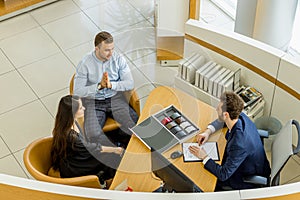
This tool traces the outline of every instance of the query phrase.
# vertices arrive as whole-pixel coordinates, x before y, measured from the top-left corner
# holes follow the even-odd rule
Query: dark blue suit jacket
[[[229,133],[229,129],[226,134],[226,138],[227,142],[223,158],[222,165],[217,164],[210,158],[204,167],[217,177],[219,185],[227,185],[235,189],[242,189],[251,188],[255,187],[252,184],[244,183],[242,178],[249,175],[260,175],[265,177],[269,177],[271,171],[269,163],[266,157],[266,155],[256,127],[252,121],[243,113],[241,113],[237,122]],[[215,127],[217,130],[223,127],[223,122],[216,120],[210,124]]]

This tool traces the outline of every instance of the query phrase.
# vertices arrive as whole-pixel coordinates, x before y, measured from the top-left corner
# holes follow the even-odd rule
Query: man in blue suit
[[[228,129],[225,137],[227,142],[221,166],[212,160],[202,148],[197,146],[192,146],[189,148],[190,152],[202,160],[205,168],[217,177],[218,181],[217,182],[216,191],[223,190],[228,188],[237,189],[245,189],[254,188],[255,186],[251,184],[243,182],[243,177],[251,175],[260,175],[265,177],[269,177],[271,170],[257,129],[253,122],[242,112],[244,103],[242,99],[233,92],[224,92],[220,98],[220,103],[216,109],[218,114],[218,119],[208,125],[207,129],[202,133],[197,136],[197,141],[200,145],[206,142],[211,134],[224,127],[224,122]]]

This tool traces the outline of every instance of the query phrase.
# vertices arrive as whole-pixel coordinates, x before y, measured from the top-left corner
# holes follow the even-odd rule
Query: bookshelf
[[[234,69],[230,69],[219,64],[211,60],[206,58],[202,55],[195,52],[187,58],[182,60],[178,64],[178,69],[177,86],[184,90],[188,89],[187,87],[188,85],[191,89],[189,90],[192,95],[198,98],[199,97],[209,105],[213,105],[216,99],[220,97],[223,92],[228,91],[234,91],[240,87],[241,68]]]
[[[218,98],[199,88],[178,76],[176,76],[175,79],[175,88],[182,90],[189,94],[195,98],[199,99],[207,104],[212,106],[215,107],[217,106],[219,102],[219,98]],[[245,112],[252,121],[254,121],[260,117],[263,116],[265,101],[262,97],[256,104],[244,110],[243,112]]]
[[[175,88],[177,88],[185,92],[198,99],[199,99],[207,104],[215,107],[219,102],[219,99],[216,97],[190,83],[182,79],[181,77],[177,76],[176,75],[174,85],[175,83]]]

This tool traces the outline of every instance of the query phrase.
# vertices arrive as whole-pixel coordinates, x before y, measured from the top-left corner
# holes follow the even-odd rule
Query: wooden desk
[[[150,94],[145,104],[139,119],[138,124],[151,115],[172,104],[177,108],[203,131],[212,120],[216,119],[217,115],[214,108],[177,89],[168,87],[161,86],[153,90]],[[129,186],[135,191],[148,192],[152,192],[160,186],[161,181],[154,177],[151,171],[151,156],[150,151],[137,137],[133,135],[129,143],[113,181],[109,189],[113,189],[126,179]],[[182,158],[172,160],[168,159],[205,192],[213,192],[217,181],[216,177],[206,170],[204,168],[202,162],[192,162],[184,163]],[[222,159],[226,142],[223,134],[225,129],[214,134],[210,137],[210,141],[218,141],[218,146],[221,160]],[[177,145],[164,153],[165,158],[169,158],[171,153],[176,149],[181,150],[181,145]],[[195,138],[191,138],[189,142],[195,142]]]

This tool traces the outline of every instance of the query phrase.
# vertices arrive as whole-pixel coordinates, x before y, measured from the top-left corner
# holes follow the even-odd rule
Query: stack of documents
[[[195,74],[196,70],[200,68],[206,62],[206,58],[203,56],[197,53],[193,53],[190,57],[179,62],[178,69],[179,70],[178,73],[181,78],[192,84],[196,83],[195,82]]]
[[[195,86],[208,93],[216,97],[220,97],[223,92],[228,91],[232,91],[239,87],[240,79],[240,69],[233,71],[222,66],[212,61],[209,61],[202,66],[196,71],[195,78]]]

